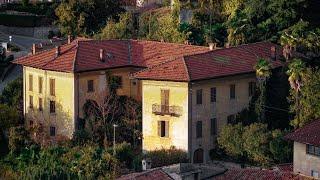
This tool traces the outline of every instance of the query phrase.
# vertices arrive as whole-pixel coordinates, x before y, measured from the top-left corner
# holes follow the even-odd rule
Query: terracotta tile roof
[[[160,63],[187,55],[191,55],[197,53],[201,53],[209,51],[208,47],[195,46],[182,44],[166,43],[151,41],[127,40],[105,40],[99,41],[95,40],[79,39],[69,44],[60,46],[61,52],[59,56],[55,58],[55,48],[37,53],[36,55],[31,55],[20,58],[14,61],[14,63],[41,69],[66,72],[79,72],[128,66],[143,67],[149,67],[154,66]],[[100,49],[103,49],[106,58],[105,62],[100,61]]]
[[[194,55],[186,55],[185,54],[183,58],[179,58],[173,61],[169,61],[160,65],[146,69],[135,74],[134,76],[139,79],[168,80],[179,81],[190,81],[214,78],[245,73],[250,73],[255,71],[253,67],[257,62],[258,58],[265,58],[271,60],[274,68],[283,65],[279,60],[280,56],[281,58],[282,51],[281,47],[271,43],[267,42],[260,42],[251,44],[243,45],[236,47],[220,49],[203,53],[199,53]],[[271,49],[274,45],[277,49],[277,61],[272,61],[271,58]],[[175,70],[166,67],[174,65],[175,65]]]
[[[317,146],[320,146],[320,124],[320,119],[316,120],[314,120],[314,121],[308,124],[301,128],[297,129],[293,132],[285,136],[285,139],[293,140],[294,141],[305,144],[309,144]]]
[[[290,172],[281,171],[277,170],[270,170],[250,169],[229,169],[229,170],[225,172],[225,173],[212,178],[212,179],[216,180],[303,180],[312,179],[307,177],[306,177],[296,174],[294,174]]]
[[[162,170],[160,169],[156,169],[154,170],[150,170],[145,172],[129,174],[130,175],[125,175],[117,179],[120,180],[173,180],[173,178],[172,178]]]
[[[284,164],[279,164],[275,167],[277,168],[281,171],[286,172],[293,172],[293,163],[288,163]]]

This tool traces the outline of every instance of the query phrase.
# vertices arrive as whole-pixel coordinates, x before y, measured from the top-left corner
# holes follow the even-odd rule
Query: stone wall
[[[59,31],[58,30],[58,28],[53,26],[49,27],[11,27],[0,25],[0,32],[7,33],[5,34],[19,35],[26,36],[43,39],[43,38],[47,38],[48,34],[49,31],[51,30],[55,32]]]

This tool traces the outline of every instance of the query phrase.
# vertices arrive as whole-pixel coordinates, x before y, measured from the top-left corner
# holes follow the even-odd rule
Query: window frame
[[[94,80],[87,80],[87,92],[90,93],[95,91],[94,86]]]
[[[236,99],[236,85],[234,84],[230,84],[229,89],[229,94],[230,100],[232,100]]]
[[[55,137],[56,135],[56,127],[54,126],[50,126],[50,130],[49,128],[50,133],[50,137]]]
[[[203,136],[203,125],[202,121],[197,121],[196,124],[196,138],[202,138]]]
[[[320,147],[308,144],[306,146],[306,154],[315,156],[320,157]]]
[[[197,89],[196,92],[196,103],[197,105],[201,105],[203,102],[203,89]]]
[[[29,84],[28,82],[29,87],[29,91],[31,91],[32,93],[33,89],[33,75],[31,74],[29,74]]]
[[[256,82],[252,81],[250,81],[248,87],[249,85],[248,90],[248,96],[251,97],[255,94],[256,88]]]
[[[215,135],[217,135],[217,118],[211,118],[210,121],[210,134],[214,136]]]
[[[50,78],[49,80],[50,96],[55,96],[56,95],[55,88],[56,84],[55,86],[56,83],[54,78]]]
[[[161,120],[159,121],[158,122],[158,136],[161,138],[168,138],[169,136],[169,121]]]
[[[213,103],[217,102],[217,88],[216,87],[212,87],[211,89],[210,87],[210,102]]]
[[[39,76],[38,79],[38,88],[39,94],[42,94],[43,92],[43,77]]]
[[[50,100],[49,104],[49,108],[50,114],[55,114],[56,112],[56,102],[52,100]]]

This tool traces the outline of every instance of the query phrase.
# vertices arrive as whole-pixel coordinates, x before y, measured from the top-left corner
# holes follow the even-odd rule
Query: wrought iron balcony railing
[[[182,115],[182,107],[178,106],[171,106],[165,105],[153,104],[152,107],[152,113],[156,114],[157,115],[169,115],[177,117]]]

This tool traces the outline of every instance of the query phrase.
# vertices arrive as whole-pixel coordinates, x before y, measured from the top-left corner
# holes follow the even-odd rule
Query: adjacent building
[[[270,61],[274,68],[281,66],[280,55],[282,53],[281,48],[271,43],[266,42],[262,42],[215,50],[204,53],[193,55],[187,55],[180,57],[172,58],[160,64],[135,73],[135,77],[141,81],[142,85],[143,121],[143,150],[147,151],[162,148],[169,148],[173,146],[187,151],[192,162],[197,163],[201,163],[210,160],[209,153],[215,146],[216,139],[223,126],[234,122],[236,114],[248,106],[250,100],[255,91],[256,76],[254,66],[257,62],[258,58],[264,58]]]
[[[294,141],[293,167],[294,173],[296,173],[316,178],[320,178],[320,118],[308,124],[303,127],[296,130],[285,137],[287,139]]]

